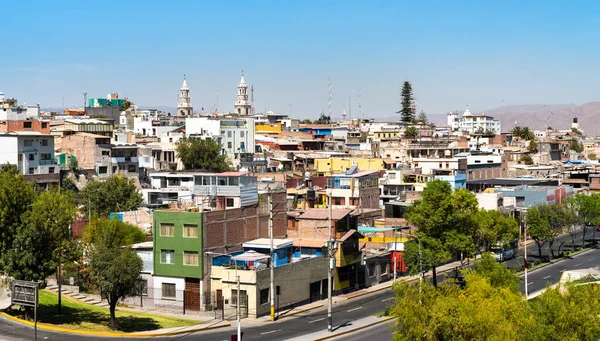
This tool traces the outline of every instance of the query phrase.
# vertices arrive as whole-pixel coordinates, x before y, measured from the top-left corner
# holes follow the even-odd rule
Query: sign
[[[38,283],[36,282],[29,281],[13,280],[12,283],[11,304],[19,304],[17,305],[36,307],[38,306]]]

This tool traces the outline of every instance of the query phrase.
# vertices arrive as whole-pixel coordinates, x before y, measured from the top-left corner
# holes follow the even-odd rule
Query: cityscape
[[[503,15],[518,3],[473,6],[455,4],[474,20],[445,28],[436,20],[458,12],[447,4],[317,3],[138,3],[134,1],[103,18],[87,4],[41,4],[31,12],[34,17],[62,11],[74,21],[7,30],[13,40],[40,45],[48,60],[9,56],[0,71],[0,261],[0,340],[297,340],[597,340],[600,336],[600,176],[600,102],[595,91],[595,70],[583,71],[596,48],[585,46],[597,25],[590,14],[597,3],[580,3],[568,9],[553,3],[528,24],[521,20],[540,5],[523,4],[523,13],[508,13],[505,19],[515,26],[502,28],[493,15]],[[75,51],[58,59],[53,54],[66,47],[55,42],[60,33],[67,40],[89,36],[87,52]],[[581,56],[563,54],[532,62],[551,41],[564,47],[581,44]],[[448,59],[434,61],[426,51],[439,47],[447,50]],[[454,55],[472,42],[477,46],[461,60]],[[396,33],[405,46],[396,62],[388,56],[398,52]],[[569,76],[563,75],[561,58],[574,65]],[[354,48],[362,43],[374,53],[368,57]],[[167,58],[159,46],[180,48]],[[331,46],[349,51],[327,57]],[[546,27],[542,20],[557,18],[557,27]],[[196,11],[209,17],[192,25]],[[102,48],[92,43],[100,36],[108,38]],[[463,70],[465,79],[454,80],[456,70]],[[555,80],[540,74],[556,70]],[[431,27],[415,26],[420,17]],[[476,27],[488,19],[490,24],[477,32]],[[11,4],[13,11],[23,11],[22,5]],[[321,22],[336,12],[344,15]]]

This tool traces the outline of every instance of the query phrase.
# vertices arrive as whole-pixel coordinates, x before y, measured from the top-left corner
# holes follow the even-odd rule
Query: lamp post
[[[237,341],[241,341],[241,329],[240,306],[241,301],[240,292],[240,279],[238,275],[237,269],[237,265],[233,257],[233,256],[226,254],[207,251],[205,255],[210,255],[225,256],[229,257],[233,262],[235,270],[235,275],[237,283],[237,305],[236,309],[237,321]]]

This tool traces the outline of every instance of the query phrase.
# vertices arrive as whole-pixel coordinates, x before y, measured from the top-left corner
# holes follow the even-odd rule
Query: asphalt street
[[[375,341],[391,341],[393,334],[394,323],[388,323],[386,324],[382,324],[363,329],[354,333],[349,334],[338,337],[331,339],[331,341],[362,341],[366,340]]]
[[[284,340],[304,335],[327,328],[327,310],[325,306],[302,316],[283,319],[276,323],[242,321],[244,340]],[[344,325],[351,327],[353,321],[364,317],[373,315],[384,310],[386,305],[393,303],[393,295],[390,289],[334,305],[334,326]],[[571,269],[586,268],[598,266],[600,259],[600,250],[595,249],[573,257],[545,267],[530,273],[528,277],[528,288],[530,293],[544,288],[547,283],[556,283],[565,269]],[[231,335],[235,333],[235,320],[231,327],[170,337],[151,338],[154,340],[214,340],[218,341],[230,340]],[[33,332],[31,328],[0,317],[0,340],[16,341],[33,339]],[[106,337],[86,336],[49,332],[38,330],[38,340],[106,340]],[[373,340],[386,340],[385,336],[391,338],[390,328],[377,328],[378,333],[383,333],[382,338],[369,338]],[[556,247],[564,240],[570,246],[570,235],[564,235],[557,238]],[[529,245],[527,249],[529,258],[538,256],[537,249]],[[507,262],[508,266],[518,267],[522,263],[522,257]],[[438,282],[442,281],[447,274],[438,274]],[[546,244],[542,254],[550,254]],[[575,238],[580,242],[581,238],[580,234]],[[139,338],[131,338],[130,340],[144,340]],[[362,334],[358,332],[347,337]],[[590,239],[592,235],[591,228],[589,232]],[[522,292],[524,292],[524,283],[522,283]],[[521,248],[519,254],[523,253]],[[386,335],[382,330],[387,331]]]

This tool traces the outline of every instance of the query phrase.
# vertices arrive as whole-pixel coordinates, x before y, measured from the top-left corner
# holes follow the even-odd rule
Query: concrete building
[[[14,120],[0,121],[0,132],[16,132],[23,131],[25,132],[30,131],[39,132],[43,134],[50,134],[50,126],[49,121],[43,121],[35,119],[28,119],[26,120]]]
[[[20,105],[16,102],[18,101],[14,98],[6,98],[2,92],[0,92],[0,121],[17,120],[38,120],[40,117],[40,109],[38,103],[34,106]]]
[[[221,146],[223,154],[226,154],[235,165],[239,163],[240,154],[253,154],[255,150],[255,126],[253,118],[214,118],[200,117],[198,118],[186,118],[186,135],[202,138],[209,138],[218,142]]]
[[[191,103],[190,96],[190,90],[187,84],[186,78],[184,74],[183,84],[180,89],[178,106],[177,107],[177,115],[182,116],[191,117],[193,114],[193,107]]]
[[[112,136],[113,132],[114,126],[111,122],[103,120],[93,119],[66,119],[64,122],[64,131],[83,132],[100,135],[108,136]]]
[[[492,116],[488,116],[483,113],[479,115],[475,115],[470,112],[468,108],[467,108],[461,117],[457,112],[447,114],[447,123],[451,128],[452,131],[463,132],[470,134],[476,134],[480,133],[487,134],[501,134],[501,121],[495,120]]]
[[[241,115],[245,116],[252,115],[253,113],[252,103],[249,99],[248,88],[245,82],[243,71],[242,70],[242,74],[238,88],[237,97],[236,101],[234,105],[234,110],[237,115]]]
[[[380,207],[379,202],[380,191],[378,183],[379,181],[379,171],[375,170],[363,171],[359,172],[354,168],[343,174],[335,174],[328,178],[327,190],[321,190],[317,193],[324,197],[320,200],[326,203],[326,196],[330,194],[331,196],[333,208],[355,208],[359,207],[363,209],[377,209]]]
[[[0,134],[0,144],[2,147],[0,151],[0,164],[8,163],[17,166],[20,173],[25,175],[44,174],[58,174],[59,170],[54,158],[54,137],[50,135],[42,134],[38,132],[8,132]]]

